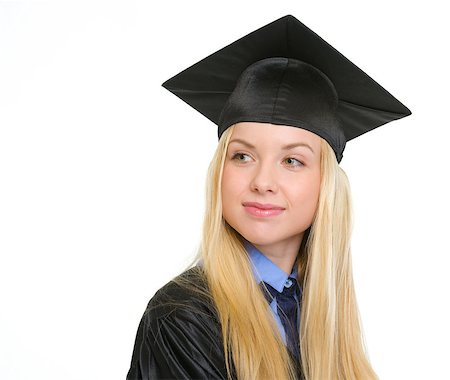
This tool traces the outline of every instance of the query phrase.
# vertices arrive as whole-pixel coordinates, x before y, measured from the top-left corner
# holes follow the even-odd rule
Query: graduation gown
[[[225,363],[221,328],[216,309],[210,297],[206,280],[200,267],[194,267],[179,275],[175,280],[186,280],[194,284],[199,292],[180,285],[175,281],[170,282],[157,291],[149,303],[140,322],[137,333],[132,358],[131,365],[126,380],[182,379],[220,379],[227,380],[227,373]],[[231,365],[233,379],[237,379],[233,366]],[[298,367],[298,377],[302,378],[300,369]]]

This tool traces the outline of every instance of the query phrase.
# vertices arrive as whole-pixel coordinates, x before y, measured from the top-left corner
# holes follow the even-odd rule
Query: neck
[[[288,275],[292,272],[293,266],[297,258],[303,236],[303,232],[302,234],[294,239],[291,239],[275,243],[274,244],[262,245],[253,244],[256,248]]]

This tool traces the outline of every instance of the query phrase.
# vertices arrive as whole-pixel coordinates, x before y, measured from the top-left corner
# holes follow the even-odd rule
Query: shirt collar
[[[249,242],[245,240],[244,245],[249,255],[252,265],[253,272],[258,284],[263,281],[271,286],[279,292],[282,292],[285,285],[289,277],[296,278],[297,276],[297,269],[295,264],[291,275],[288,275],[280,268]]]

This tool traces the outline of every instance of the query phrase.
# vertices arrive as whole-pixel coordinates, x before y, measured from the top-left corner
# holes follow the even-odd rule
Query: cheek
[[[293,203],[294,208],[300,212],[305,213],[310,217],[315,213],[317,206],[319,198],[320,188],[320,178],[315,177],[295,187],[291,193],[291,199]]]
[[[232,198],[236,196],[241,193],[244,189],[246,185],[246,181],[242,173],[228,169],[225,166],[222,178],[222,198]]]

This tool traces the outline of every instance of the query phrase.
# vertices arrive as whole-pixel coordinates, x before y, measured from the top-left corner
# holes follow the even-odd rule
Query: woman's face
[[[226,221],[247,240],[264,252],[264,249],[271,250],[293,244],[300,245],[303,233],[311,224],[318,202],[320,183],[320,138],[316,135],[300,128],[253,122],[243,122],[235,125],[227,151],[222,180],[222,197],[223,215]]]

